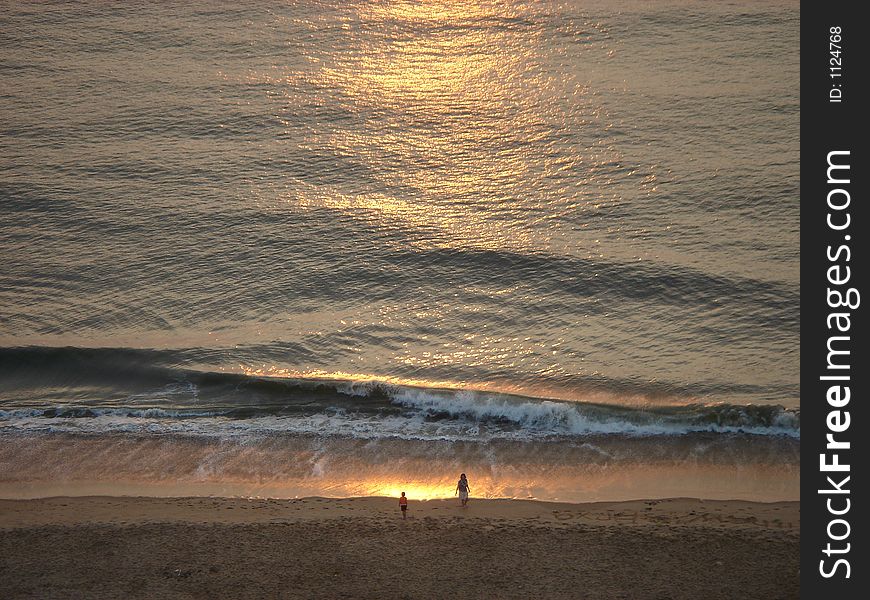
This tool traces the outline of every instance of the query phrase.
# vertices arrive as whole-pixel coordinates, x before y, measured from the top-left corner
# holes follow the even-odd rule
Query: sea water
[[[406,489],[423,498],[451,494],[460,471],[468,472],[473,495],[578,500],[680,495],[796,500],[799,480],[799,5],[795,2],[606,1],[522,2],[300,0],[285,2],[112,3],[91,1],[0,3],[0,496],[78,493],[325,495],[393,494]]]

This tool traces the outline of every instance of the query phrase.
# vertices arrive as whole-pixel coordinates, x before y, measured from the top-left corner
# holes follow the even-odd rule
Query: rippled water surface
[[[286,2],[84,3],[0,1],[0,429],[34,430],[179,428],[199,414],[203,431],[222,431],[224,418],[279,419],[264,430],[309,435],[304,419],[317,418],[323,434],[466,440],[599,434],[670,435],[709,429],[727,436],[738,430],[799,438],[798,88],[799,9],[797,2],[520,2],[299,0]],[[311,381],[325,382],[309,404]]]

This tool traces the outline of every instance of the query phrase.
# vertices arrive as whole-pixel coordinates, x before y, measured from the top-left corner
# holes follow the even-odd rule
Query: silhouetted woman
[[[468,501],[470,489],[469,483],[465,473],[462,473],[458,482],[456,489],[456,494],[458,494],[462,507],[466,506]]]

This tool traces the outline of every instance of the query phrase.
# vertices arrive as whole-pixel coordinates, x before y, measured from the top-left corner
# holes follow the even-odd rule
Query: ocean
[[[468,473],[474,496],[577,501],[682,496],[776,500],[799,498],[800,403],[799,150],[799,3],[601,0],[586,2],[327,0],[272,2],[113,3],[0,2],[0,497],[103,493],[155,495],[332,496],[409,494],[412,498],[450,497],[460,472]]]

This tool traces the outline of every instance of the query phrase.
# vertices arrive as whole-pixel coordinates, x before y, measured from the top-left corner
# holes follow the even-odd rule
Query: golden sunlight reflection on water
[[[563,19],[551,3],[434,1],[430,2],[354,2],[336,5],[324,13],[295,5],[290,13],[275,16],[272,32],[280,40],[282,28],[303,26],[308,35],[288,41],[296,60],[283,64],[279,53],[268,67],[224,76],[267,91],[269,107],[284,131],[277,138],[263,141],[279,165],[284,156],[310,157],[304,164],[289,164],[286,178],[252,186],[249,201],[261,211],[302,214],[345,224],[348,246],[373,234],[379,251],[418,255],[446,248],[484,262],[511,260],[511,256],[555,256],[638,261],[647,252],[639,247],[607,243],[625,232],[602,221],[588,228],[600,214],[647,197],[657,185],[656,165],[626,164],[607,106],[611,85],[598,73],[611,55],[615,41],[599,23],[582,17]],[[571,314],[572,322],[548,337],[495,333],[482,318],[479,328],[460,339],[438,336],[442,324],[473,321],[491,303],[534,306],[547,300],[538,288],[506,282],[468,283],[450,254],[439,256],[439,269],[460,292],[451,298],[420,298],[417,306],[365,299],[353,314],[320,309],[301,315],[299,326],[311,324],[318,331],[417,327],[413,336],[376,353],[355,348],[337,371],[359,373],[362,379],[399,372],[499,366],[502,371],[523,371],[525,380],[477,376],[474,387],[569,399],[588,398],[569,385],[540,385],[535,382],[599,375],[600,371],[586,367],[584,353],[564,354],[568,326],[608,340],[612,330],[609,313],[600,314],[597,297],[579,307],[549,306],[550,314]],[[405,270],[400,263],[379,274],[388,281],[402,279]],[[296,320],[268,324],[270,330],[296,329]],[[318,117],[300,124],[302,106]],[[536,279],[540,273],[517,273],[521,281]],[[431,340],[423,330],[436,331]]]
[[[471,3],[441,0],[422,3],[362,3],[342,11],[341,52],[323,54],[313,46],[308,56],[312,68],[300,71],[276,65],[272,69],[285,75],[282,92],[273,97],[278,117],[310,99],[298,92],[300,82],[328,93],[323,106],[346,117],[313,123],[299,142],[301,147],[356,162],[369,179],[312,186],[294,180],[292,189],[277,199],[301,207],[329,208],[355,218],[372,219],[385,228],[403,227],[419,230],[418,247],[546,249],[551,243],[570,245],[566,237],[577,233],[562,228],[552,214],[597,206],[606,199],[589,193],[606,181],[588,166],[614,162],[614,150],[596,142],[576,142],[576,153],[545,151],[551,145],[565,145],[567,138],[551,139],[554,126],[570,131],[604,118],[601,104],[578,83],[576,71],[545,64],[541,26],[530,18],[538,8],[518,3]],[[281,82],[272,74],[254,75],[252,83]]]
[[[799,477],[797,468],[677,465],[658,467],[640,465],[588,472],[572,469],[550,469],[545,473],[533,471],[495,476],[470,472],[471,498],[503,498],[574,502],[611,501],[652,498],[696,497],[706,499],[768,501],[799,500]],[[315,496],[338,497],[399,497],[402,491],[413,501],[453,498],[459,473],[452,477],[433,476],[426,478],[401,472],[390,475],[386,467],[380,475],[350,475],[346,478],[318,477],[283,479],[263,479],[235,477],[186,477],[170,479],[123,475],[76,477],[61,480],[44,477],[34,477],[25,481],[0,482],[0,498],[26,498],[56,495],[89,495],[116,494],[154,496],[204,496],[208,495],[277,498]],[[431,461],[430,470],[438,470],[442,465]]]
[[[530,498],[552,501],[601,501],[617,499],[660,498],[684,496],[715,499],[795,500],[799,498],[799,479],[795,469],[761,465],[748,468],[738,468],[734,466],[687,465],[633,465],[608,468],[589,469],[566,466],[542,469],[524,465],[520,469],[507,468],[498,473],[469,473],[472,498]],[[398,497],[403,490],[409,498],[424,500],[454,497],[457,480],[433,474],[429,479],[389,477],[336,482],[326,488],[336,496],[385,496]]]
[[[410,382],[446,382],[551,397],[588,398],[587,388],[673,391],[685,400],[798,404],[796,212],[789,201],[798,103],[786,89],[793,86],[796,60],[770,61],[750,50],[775,27],[780,44],[796,31],[794,13],[713,2],[688,23],[671,3],[450,0],[289,0],[283,3],[230,5],[203,13],[194,5],[137,4],[126,14],[72,11],[56,22],[24,9],[20,17],[45,45],[15,44],[14,59],[29,68],[10,82],[13,102],[32,101],[35,111],[8,111],[23,151],[10,176],[21,186],[7,243],[17,286],[5,345],[204,349],[184,362],[202,370],[235,369],[240,362],[275,364],[277,369],[345,373]],[[51,143],[51,122],[75,150]],[[718,39],[726,22],[742,33]],[[664,41],[676,60],[661,63]],[[57,176],[63,185],[30,189]],[[762,73],[750,88],[745,73]],[[774,156],[764,166],[749,156]]]

